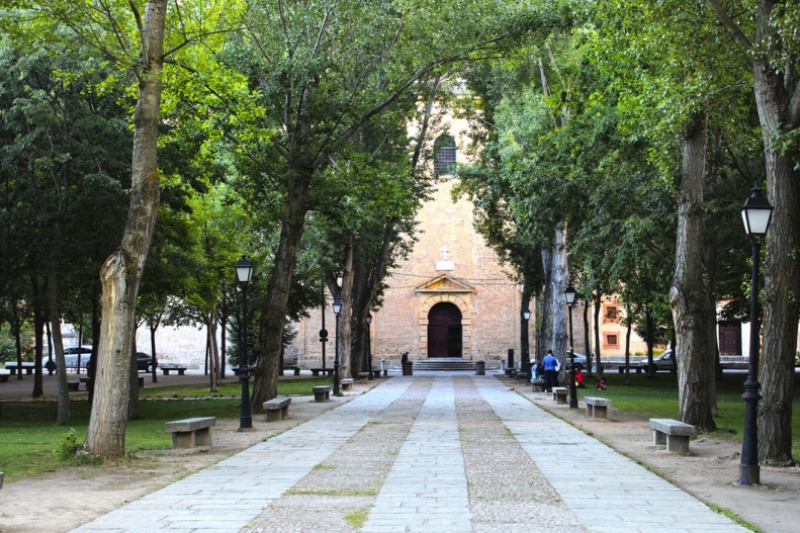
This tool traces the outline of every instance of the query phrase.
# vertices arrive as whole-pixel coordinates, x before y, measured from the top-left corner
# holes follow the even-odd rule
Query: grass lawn
[[[3,402],[0,424],[0,471],[5,472],[7,482],[55,470],[74,463],[61,461],[55,453],[70,428],[74,428],[79,443],[85,439],[89,420],[89,405],[87,401],[71,401],[72,421],[66,426],[57,426],[57,403],[52,401],[44,402]],[[171,448],[171,435],[165,432],[164,424],[169,421],[198,416],[214,416],[220,419],[237,419],[240,415],[240,401],[236,399],[200,399],[175,401],[140,401],[142,419],[128,421],[126,433],[126,450],[130,452]],[[163,397],[183,398],[214,395],[208,392],[208,385],[185,385],[174,387],[140,389],[140,399]],[[279,394],[312,394],[311,386],[332,383],[332,378],[320,378],[280,380],[278,387]],[[240,381],[222,384],[218,396],[241,396]]]
[[[630,373],[631,385],[625,386],[624,376],[614,372],[606,372],[604,376],[608,389],[600,392],[594,388],[596,382],[590,379],[586,381],[587,389],[578,389],[579,400],[585,396],[602,396],[612,400],[612,406],[628,413],[646,418],[664,418],[679,419],[679,411],[677,375],[660,371],[655,379],[650,379],[645,375]],[[744,373],[724,373],[722,380],[717,382],[717,393],[718,415],[715,419],[718,428],[726,433],[731,439],[741,441],[744,424],[745,405],[741,397],[744,391],[743,384],[746,377]],[[800,459],[800,394],[795,392],[792,408],[792,456]],[[795,391],[800,390],[800,376],[795,376]]]
[[[241,382],[236,378],[229,378],[223,383],[218,384],[218,392],[209,392],[209,384],[179,385],[167,387],[150,387],[140,390],[140,398],[175,398],[218,397],[241,396]],[[330,377],[319,377],[315,378],[284,379],[278,381],[278,394],[291,394],[312,395],[312,386],[323,385],[332,385],[334,379]]]

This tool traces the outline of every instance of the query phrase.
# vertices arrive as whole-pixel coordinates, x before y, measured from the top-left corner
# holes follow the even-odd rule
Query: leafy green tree
[[[520,6],[513,3],[496,4],[490,12],[480,0],[454,4],[448,1],[368,5],[358,2],[321,2],[307,6],[265,1],[251,4],[242,22],[245,29],[239,41],[231,42],[221,60],[245,74],[254,97],[239,103],[236,112],[218,116],[214,123],[220,134],[237,142],[237,151],[251,161],[258,173],[251,176],[249,200],[262,211],[280,212],[281,234],[261,315],[262,347],[254,384],[253,409],[259,411],[263,402],[276,394],[280,346],[295,263],[308,211],[314,210],[327,190],[319,185],[327,167],[340,155],[367,123],[394,109],[405,94],[417,92],[420,81],[431,77],[444,65],[498,49],[503,38],[522,33],[557,8],[535,8],[520,17]],[[442,20],[448,20],[446,31],[442,31]]]
[[[739,65],[749,65],[752,76],[753,92],[758,110],[765,157],[768,199],[775,208],[766,247],[765,286],[761,296],[764,306],[763,361],[761,365],[762,397],[759,408],[758,434],[759,459],[784,464],[791,462],[791,425],[794,385],[792,377],[797,347],[797,326],[800,315],[800,300],[796,297],[800,286],[800,268],[795,261],[787,261],[800,247],[800,216],[795,208],[800,202],[800,190],[797,186],[800,130],[800,85],[797,74],[799,63],[797,28],[800,5],[794,0],[735,1],[723,4],[716,0],[706,0],[720,22],[728,29],[730,37],[726,44],[735,43],[739,52]]]

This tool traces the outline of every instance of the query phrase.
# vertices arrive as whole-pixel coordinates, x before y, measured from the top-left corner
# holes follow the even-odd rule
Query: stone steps
[[[413,370],[418,371],[470,371],[474,372],[476,369],[476,360],[466,360],[455,358],[430,358],[421,360],[413,360]],[[500,368],[499,361],[486,361],[486,370],[495,370]],[[390,370],[402,371],[401,365],[395,365]]]

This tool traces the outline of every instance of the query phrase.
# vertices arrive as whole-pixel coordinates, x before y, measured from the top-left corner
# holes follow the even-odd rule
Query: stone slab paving
[[[281,533],[329,531],[376,533],[403,532],[600,533],[696,533],[703,532],[744,533],[748,531],[639,465],[541,409],[492,376],[437,372],[394,378],[335,409],[77,529],[71,533]]]
[[[243,531],[249,533],[302,533],[329,532],[355,533],[359,531],[358,524],[364,520],[388,474],[428,394],[433,381],[419,378],[415,380],[394,402],[375,417],[347,442],[319,464],[307,475],[279,498],[273,501],[251,525]]]
[[[362,395],[295,428],[259,444],[156,492],[71,531],[72,533],[237,533],[261,513],[264,508],[303,478],[318,464],[334,452],[405,391],[412,382],[408,380],[390,380],[380,386],[378,393]]]
[[[604,533],[695,533],[708,532],[745,533],[749,531],[728,518],[712,510],[700,501],[600,442],[541,409],[525,398],[508,390],[508,386],[491,377],[474,376],[483,396],[583,525],[591,532]]]
[[[453,380],[450,376],[436,379],[392,467],[361,531],[367,533],[416,532],[420,533],[433,532],[472,532],[467,484],[455,407]]]

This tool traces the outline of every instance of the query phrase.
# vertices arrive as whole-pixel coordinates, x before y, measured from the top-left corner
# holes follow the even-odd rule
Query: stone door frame
[[[419,343],[420,353],[424,358],[428,358],[428,316],[431,308],[435,305],[442,302],[448,302],[454,304],[458,308],[462,315],[461,323],[462,329],[462,359],[472,359],[471,348],[471,314],[468,299],[468,295],[463,296],[459,294],[447,293],[440,293],[438,294],[421,294],[422,300],[419,309]]]

